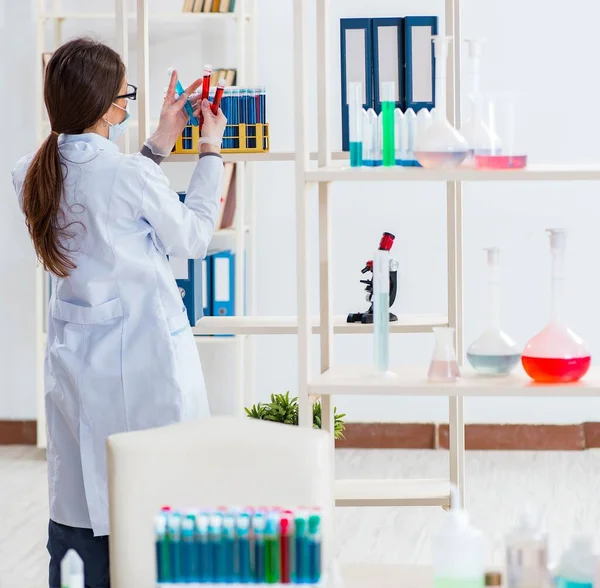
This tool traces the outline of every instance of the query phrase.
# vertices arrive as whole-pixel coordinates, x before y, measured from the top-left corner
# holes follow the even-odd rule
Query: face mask
[[[124,108],[114,103],[113,102],[113,106],[114,106],[126,112],[125,118],[121,122],[116,124],[110,123],[105,116],[105,120],[109,126],[109,130],[108,139],[113,142],[114,142],[120,137],[124,134],[127,128],[127,123],[130,117],[130,114],[127,108]]]

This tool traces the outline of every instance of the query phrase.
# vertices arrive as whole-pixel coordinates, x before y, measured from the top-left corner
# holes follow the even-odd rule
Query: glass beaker
[[[363,92],[361,83],[349,83],[349,97],[348,101],[349,109],[349,136],[350,158],[350,166],[355,167],[362,166],[363,134]]]
[[[449,122],[446,115],[446,70],[448,54],[448,46],[453,37],[439,36],[432,36],[435,55],[435,107],[432,112],[432,122],[426,131],[417,136],[415,151],[416,160],[423,168],[452,168],[461,164],[468,152],[468,145],[466,140]]]
[[[516,104],[514,99],[505,97],[489,101],[484,112],[484,122],[489,130],[491,142],[489,149],[476,148],[474,152],[474,160],[476,168],[489,170],[506,169],[521,169],[527,166],[527,156],[523,140],[522,130],[517,125]]]
[[[487,256],[489,295],[489,320],[487,329],[470,345],[467,351],[467,360],[478,373],[488,375],[506,375],[512,371],[519,361],[521,354],[515,342],[500,328],[500,280],[499,249],[496,247],[486,248]]]
[[[542,383],[564,383],[577,381],[587,373],[591,363],[591,356],[582,339],[563,323],[562,313],[564,280],[564,255],[566,244],[566,235],[564,229],[548,229],[552,256],[552,311],[550,323],[527,343],[522,356],[522,365],[526,372],[534,381]]]
[[[454,328],[448,327],[434,327],[433,331],[435,338],[435,345],[433,354],[428,373],[428,380],[436,382],[454,382],[460,376],[459,372],[454,345]]]
[[[467,69],[468,83],[467,104],[468,102],[467,117],[459,130],[468,143],[469,149],[468,161],[472,164],[472,159],[475,152],[482,154],[489,153],[492,147],[492,134],[484,120],[483,111],[483,100],[480,88],[480,76],[481,58],[484,40],[470,39],[464,41],[467,45],[469,57]]]

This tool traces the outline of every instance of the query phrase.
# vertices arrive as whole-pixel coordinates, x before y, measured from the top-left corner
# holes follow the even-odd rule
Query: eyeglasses
[[[121,95],[115,97],[115,100],[120,99],[136,100],[137,96],[137,86],[128,83],[127,86],[128,93]]]

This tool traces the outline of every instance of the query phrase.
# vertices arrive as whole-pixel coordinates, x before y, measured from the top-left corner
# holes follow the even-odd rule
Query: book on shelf
[[[234,12],[236,0],[184,0],[183,9],[184,12],[204,13],[229,13]]]
[[[224,166],[222,185],[222,193],[220,201],[220,208],[219,215],[216,226],[218,230],[223,229],[231,228],[233,224],[235,214],[236,200],[235,163],[227,162]]]
[[[216,86],[220,78],[224,78],[226,86],[234,86],[236,82],[236,78],[237,70],[232,68],[226,69],[220,68],[222,69],[216,69],[212,72],[211,77],[211,86]]]

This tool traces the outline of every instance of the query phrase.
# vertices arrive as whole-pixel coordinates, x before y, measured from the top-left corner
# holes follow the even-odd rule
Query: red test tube
[[[211,106],[211,110],[214,115],[217,115],[219,109],[222,96],[224,91],[225,85],[225,79],[220,77],[218,84],[213,101]]]
[[[292,564],[294,551],[293,550],[294,535],[293,528],[294,520],[292,511],[283,511],[280,521],[281,541],[280,551],[281,559],[281,563],[280,567],[281,571],[281,583],[286,584],[290,584],[292,581]]]
[[[203,100],[208,100],[209,96],[210,88],[210,84],[212,72],[212,67],[209,63],[208,65],[204,65],[204,69],[203,78],[201,98]]]

